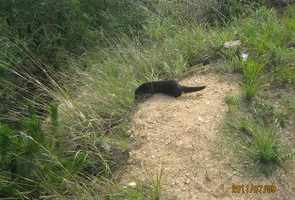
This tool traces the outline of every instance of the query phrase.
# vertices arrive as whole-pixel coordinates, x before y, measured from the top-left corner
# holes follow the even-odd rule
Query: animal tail
[[[202,90],[206,88],[206,86],[192,87],[181,86],[181,88],[182,92],[187,93],[195,92],[198,91]]]

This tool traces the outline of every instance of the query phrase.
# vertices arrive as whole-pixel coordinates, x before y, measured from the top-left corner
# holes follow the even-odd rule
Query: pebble
[[[137,182],[130,182],[129,181],[128,186],[131,187],[135,188],[137,184],[135,183]]]

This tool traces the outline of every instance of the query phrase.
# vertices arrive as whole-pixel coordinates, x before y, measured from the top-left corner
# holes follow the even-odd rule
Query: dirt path
[[[133,119],[132,135],[137,142],[138,146],[131,150],[128,165],[120,179],[123,184],[140,179],[146,179],[147,172],[152,173],[159,171],[160,165],[163,170],[163,178],[162,183],[164,200],[190,200],[223,199],[250,199],[251,195],[232,194],[232,183],[244,183],[238,175],[237,176],[230,166],[231,163],[228,155],[222,155],[222,147],[218,141],[218,136],[227,108],[224,101],[226,95],[239,90],[238,85],[232,82],[223,80],[214,74],[207,74],[205,75],[193,76],[180,82],[185,85],[205,85],[208,87],[201,92],[188,94],[182,96],[178,98],[173,98],[162,95],[155,95],[145,102],[139,105]],[[277,199],[272,193],[272,196],[265,194],[263,199]]]

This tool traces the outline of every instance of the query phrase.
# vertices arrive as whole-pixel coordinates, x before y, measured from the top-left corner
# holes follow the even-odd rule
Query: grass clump
[[[275,127],[270,127],[266,125],[248,117],[237,118],[239,119],[232,120],[228,125],[229,129],[233,129],[229,132],[235,131],[236,133],[234,139],[232,135],[230,140],[235,140],[234,148],[237,149],[238,155],[239,155],[244,167],[249,170],[248,172],[254,173],[257,175],[262,174],[266,176],[272,175],[279,167],[283,167],[284,163],[288,160],[294,159],[290,149],[282,143],[279,129]]]
[[[255,61],[251,59],[250,59],[246,61],[243,67],[243,89],[245,93],[245,96],[246,100],[252,100],[258,91],[261,84],[260,79],[259,79],[261,74],[263,71],[264,65]]]
[[[1,181],[9,180],[10,184],[6,185],[0,194],[5,197],[24,197],[22,192],[31,190],[39,186],[34,183],[33,178],[36,172],[36,165],[35,161],[41,158],[41,150],[44,143],[44,135],[41,129],[41,121],[37,119],[36,115],[31,115],[33,116],[23,119],[22,132],[18,133],[18,134],[13,130],[4,124],[0,124],[0,129],[1,161]]]
[[[225,102],[228,106],[229,110],[229,112],[232,112],[238,109],[241,103],[241,100],[240,95],[229,95],[225,97]]]
[[[113,191],[109,194],[107,195],[107,199],[112,200],[126,199],[129,200],[160,200],[161,198],[161,184],[163,172],[162,168],[156,175],[147,174],[146,180],[144,181],[138,181],[139,183],[138,185],[135,181],[136,186],[127,186],[119,187],[117,190],[119,191]]]
[[[285,161],[291,159],[292,155],[288,149],[284,148],[278,137],[277,133],[274,132],[274,130],[261,126],[262,127],[257,126],[259,127],[255,127],[253,134],[253,140],[251,144],[248,149],[250,158],[252,158],[256,166],[255,168],[260,172],[261,172],[265,175],[269,176],[270,175],[274,172],[277,167],[281,167]]]
[[[279,147],[277,141],[273,132],[265,129],[266,128],[256,128],[254,135],[254,138],[252,146],[250,146],[250,149],[253,149],[252,154],[254,160],[266,165],[271,163],[272,164],[278,164],[280,160],[278,151]]]
[[[97,166],[96,173],[103,173],[102,165],[97,163],[102,161],[102,157],[95,156],[85,149],[80,149],[76,151],[71,151],[65,138],[55,132],[59,129],[57,125],[59,123],[57,113],[57,108],[52,108],[52,114],[53,118],[50,124],[51,129],[45,129],[41,123],[41,119],[34,113],[22,119],[21,127],[17,130],[11,129],[8,125],[0,124],[0,143],[1,147],[0,158],[1,165],[0,170],[0,196],[4,198],[16,198],[25,199],[38,198],[41,196],[45,196],[50,193],[52,194],[64,195],[73,189],[69,188],[78,179],[82,182],[83,178],[80,175],[81,172],[89,169],[94,164]],[[58,135],[58,139],[53,137]]]

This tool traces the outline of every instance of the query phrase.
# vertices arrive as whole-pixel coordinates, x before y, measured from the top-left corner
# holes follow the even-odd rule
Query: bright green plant
[[[272,129],[262,126],[256,126],[253,133],[253,140],[250,146],[249,147],[249,156],[252,158],[255,163],[258,170],[259,171],[268,176],[272,174],[276,168],[282,166],[283,163],[287,160],[291,159],[292,155],[287,148],[283,147],[277,134]]]
[[[243,66],[243,87],[245,94],[245,96],[247,100],[251,100],[256,94],[258,91],[261,84],[260,79],[259,79],[261,74],[263,70],[264,65],[255,61],[251,59],[250,59],[246,61]]]

